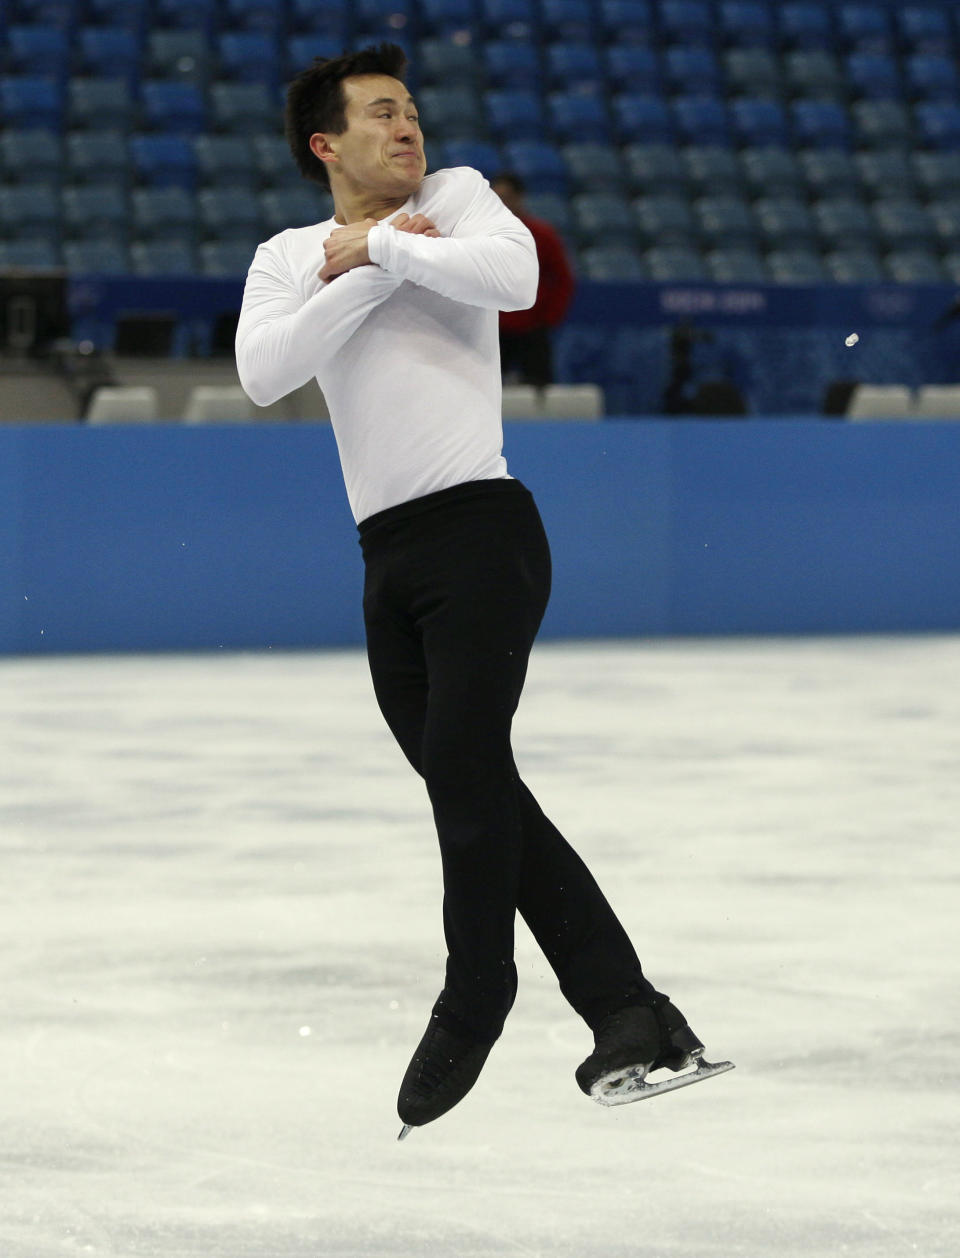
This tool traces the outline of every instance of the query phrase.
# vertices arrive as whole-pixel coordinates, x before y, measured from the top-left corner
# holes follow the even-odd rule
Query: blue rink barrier
[[[758,421],[609,420],[601,423],[515,423],[505,426],[510,470],[534,491],[553,545],[554,587],[544,638],[960,630],[960,423],[832,424],[808,420]],[[362,640],[360,555],[329,425],[261,425],[206,427],[8,426],[0,430],[0,651],[7,653],[278,648],[359,644]]]

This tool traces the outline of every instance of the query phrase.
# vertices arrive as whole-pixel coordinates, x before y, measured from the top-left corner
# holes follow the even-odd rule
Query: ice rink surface
[[[960,638],[909,638],[544,645],[536,649],[514,737],[518,763],[542,804],[588,861],[633,936],[649,976],[683,1008],[713,1058],[733,1058],[738,1070],[691,1089],[614,1110],[581,1096],[572,1073],[592,1044],[524,928],[518,927],[519,1000],[475,1090],[448,1116],[397,1144],[396,1090],[442,980],[439,862],[424,790],[381,725],[361,652],[0,660],[0,810],[2,951],[0,1241],[1,1258],[427,1258],[955,1257],[960,1250],[960,925]]]

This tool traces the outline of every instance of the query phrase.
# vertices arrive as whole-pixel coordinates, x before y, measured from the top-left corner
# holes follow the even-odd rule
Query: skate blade
[[[405,1139],[413,1129],[412,1125],[404,1124],[397,1138],[399,1142]]]
[[[631,1103],[692,1085],[734,1069],[734,1063],[727,1061],[712,1064],[698,1055],[695,1069],[679,1075],[648,1083],[645,1078],[646,1067],[642,1065],[619,1069],[603,1076],[591,1087],[591,1095],[598,1104],[609,1106]]]

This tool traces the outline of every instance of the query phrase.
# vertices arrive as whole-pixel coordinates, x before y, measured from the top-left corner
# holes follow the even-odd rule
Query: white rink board
[[[793,1258],[798,1255],[953,1258],[960,1249],[960,1143],[957,892],[960,803],[960,641],[958,637],[543,645],[535,651],[515,735],[518,764],[543,805],[587,860],[632,933],[649,976],[683,1007],[712,1059],[733,1058],[736,1072],[676,1094],[610,1111],[579,1094],[572,1073],[591,1043],[522,925],[517,935],[521,990],[504,1035],[472,1094],[450,1115],[398,1145],[395,1092],[442,979],[439,864],[424,792],[380,721],[361,652],[0,660],[0,790],[3,1151],[0,1163],[0,1253],[5,1258],[425,1258]]]

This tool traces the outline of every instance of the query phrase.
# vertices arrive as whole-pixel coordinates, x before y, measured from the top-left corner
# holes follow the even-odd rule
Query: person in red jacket
[[[553,359],[551,329],[563,321],[572,299],[575,281],[562,238],[551,224],[530,214],[525,205],[525,185],[520,177],[511,173],[501,173],[492,180],[492,187],[506,206],[529,230],[533,236],[539,261],[540,277],[535,304],[528,310],[501,312],[499,319],[502,378],[541,387],[553,382]]]

